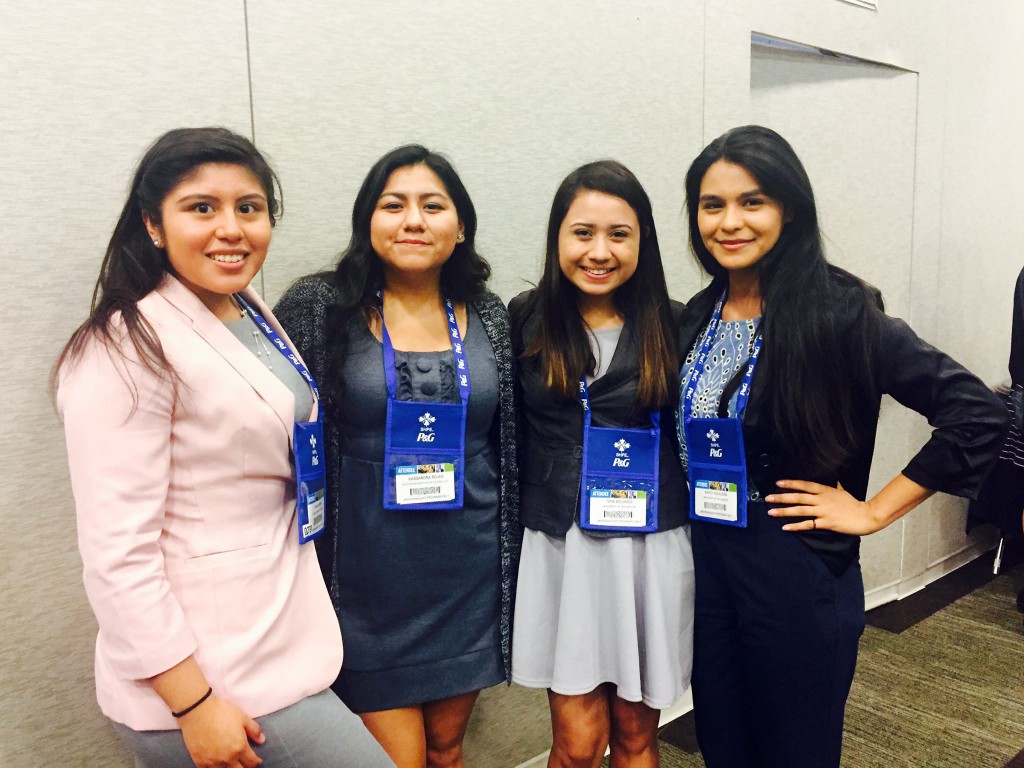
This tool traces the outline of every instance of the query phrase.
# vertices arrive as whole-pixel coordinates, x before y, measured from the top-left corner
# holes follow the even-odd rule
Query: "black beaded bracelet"
[[[171,713],[174,718],[180,718],[188,714],[194,710],[209,698],[212,694],[212,687],[209,687],[206,693],[194,703],[182,710]]]

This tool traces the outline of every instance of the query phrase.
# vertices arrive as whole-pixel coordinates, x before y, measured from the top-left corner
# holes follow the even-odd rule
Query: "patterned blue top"
[[[696,417],[716,418],[719,404],[725,386],[736,373],[746,366],[752,351],[753,340],[760,317],[748,320],[720,321],[715,340],[695,392],[692,413]],[[680,401],[676,424],[680,448],[680,457],[684,469],[688,467],[685,436],[683,428],[683,399],[694,361],[704,340],[703,333],[688,353],[681,370]],[[731,417],[735,415],[738,390],[730,398],[727,414]]]

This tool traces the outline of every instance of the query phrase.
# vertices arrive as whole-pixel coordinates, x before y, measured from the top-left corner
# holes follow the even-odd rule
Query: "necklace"
[[[272,356],[272,352],[262,333],[257,329],[252,330],[257,359],[262,359],[265,355],[266,359],[263,361],[269,370],[273,371]]]
[[[273,354],[269,345],[263,335],[258,328],[253,327],[252,331],[253,339],[253,346],[256,357],[264,363],[269,370],[273,371]],[[246,313],[241,307],[236,298],[232,295],[236,306],[239,310],[242,318],[247,317]],[[255,321],[251,320],[252,325],[255,326]]]

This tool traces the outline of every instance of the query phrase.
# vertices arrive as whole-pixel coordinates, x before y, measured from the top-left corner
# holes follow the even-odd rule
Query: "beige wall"
[[[139,3],[132,0],[27,4],[0,2],[0,254],[4,275],[0,288],[8,361],[0,367],[0,389],[5,393],[0,420],[0,511],[4,528],[0,556],[0,766],[129,766],[98,710],[92,690],[92,650],[96,626],[84,596],[61,431],[46,394],[49,369],[72,329],[83,320],[102,254],[123,201],[133,163],[159,133],[181,124],[221,123],[244,132],[250,127],[243,7],[240,2],[204,4],[188,15],[178,12],[179,2]],[[210,34],[196,35],[196,29],[208,27]]]
[[[275,299],[293,278],[329,264],[348,238],[351,201],[371,163],[392,147],[415,140],[450,155],[474,199],[479,218],[478,246],[494,267],[493,289],[509,298],[539,275],[547,210],[556,185],[578,164],[601,157],[616,157],[630,166],[646,186],[654,204],[676,294],[683,297],[696,283],[696,274],[684,256],[679,170],[701,147],[701,3],[623,3],[618,0],[578,0],[562,3],[533,0],[501,5],[464,0],[419,4],[365,4],[356,11],[326,0],[301,0],[287,3],[249,2],[249,19],[257,141],[279,164],[288,205],[265,276],[268,295]]]
[[[1024,259],[1011,186],[1024,176],[1024,106],[1014,97],[1024,76],[1024,8],[1016,1],[882,0],[878,13],[829,0],[737,0],[727,3],[598,0],[422,3],[402,0],[387,4],[252,0],[197,4],[111,0],[26,4],[0,0],[0,251],[6,278],[0,285],[8,356],[0,371],[4,399],[0,423],[0,503],[6,534],[0,542],[0,765],[129,765],[97,711],[92,692],[91,649],[95,626],[83,593],[60,429],[45,394],[48,369],[63,342],[81,318],[133,164],[149,142],[171,126],[219,123],[249,133],[275,162],[285,189],[286,208],[264,277],[272,301],[294,277],[328,265],[347,238],[352,197],[371,161],[396,144],[418,140],[451,155],[479,208],[481,249],[494,265],[494,288],[508,299],[538,276],[547,205],[561,176],[586,159],[615,156],[632,167],[652,195],[673,294],[685,300],[701,281],[686,252],[680,181],[688,163],[705,142],[730,126],[758,119],[801,122],[783,102],[806,109],[807,120],[837,117],[848,92],[887,94],[901,105],[873,122],[877,135],[833,148],[828,134],[809,132],[796,144],[811,168],[836,259],[886,290],[891,310],[992,383],[1006,376],[1011,284]],[[865,542],[865,575],[874,602],[905,594],[974,554],[982,544],[962,536],[963,504],[942,498]],[[875,82],[860,69],[846,79],[834,71],[800,99],[800,76],[750,54],[751,31],[825,47],[910,71]],[[927,434],[923,421],[887,404],[873,484],[898,471]],[[897,231],[884,248],[864,239],[864,223]],[[836,160],[861,155],[884,168],[865,178],[858,163]]]

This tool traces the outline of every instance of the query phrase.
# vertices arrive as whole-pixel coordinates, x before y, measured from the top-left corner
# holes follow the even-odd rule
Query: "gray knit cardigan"
[[[499,386],[501,600],[501,644],[507,681],[511,679],[511,643],[512,619],[522,531],[519,521],[519,501],[514,393],[514,359],[511,348],[508,312],[498,296],[487,292],[472,304],[486,330],[496,360]],[[338,299],[331,272],[302,277],[289,288],[274,309],[274,314],[298,349],[324,397],[329,397],[331,386],[329,371],[331,352],[327,342],[331,335],[327,325],[328,312]],[[336,541],[339,484],[331,481],[332,468],[336,471],[340,440],[345,425],[336,423],[328,416],[325,422],[329,485],[327,530],[317,541],[321,567],[336,611],[339,597],[338,578],[332,543]]]

